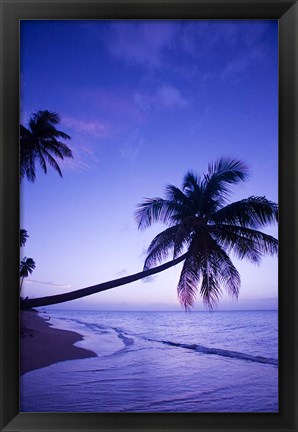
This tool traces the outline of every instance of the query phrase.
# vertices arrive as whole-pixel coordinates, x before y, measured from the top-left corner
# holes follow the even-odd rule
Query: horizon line
[[[181,310],[145,310],[126,310],[98,309],[67,309],[51,308],[47,308],[46,306],[37,307],[49,310],[65,312],[64,311],[74,311],[97,312],[172,312],[195,313],[199,313],[203,312],[204,313],[227,312],[265,312],[269,311],[273,312],[278,312],[278,308],[276,309],[235,309],[213,310],[191,310],[187,311]],[[32,310],[38,310],[34,308],[33,308]]]

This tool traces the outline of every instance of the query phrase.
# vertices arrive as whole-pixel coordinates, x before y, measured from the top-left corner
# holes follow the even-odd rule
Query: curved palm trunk
[[[160,272],[174,266],[182,261],[187,257],[189,253],[188,252],[183,255],[171,261],[151,269],[147,270],[128,276],[117,279],[92,286],[67,293],[50,296],[39,298],[21,300],[20,304],[22,309],[27,309],[35,307],[46,306],[50,305],[70,301],[87,296],[133,282],[144,278]]]
[[[21,294],[22,287],[24,278],[24,276],[22,276],[20,285],[19,294]]]

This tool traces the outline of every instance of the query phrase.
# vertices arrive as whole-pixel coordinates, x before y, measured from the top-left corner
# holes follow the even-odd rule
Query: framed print
[[[184,2],[48,1],[33,2],[1,0],[2,56],[1,109],[1,431],[42,430],[118,430],[171,431],[194,430],[297,431],[297,269],[297,30],[298,7],[295,1]]]

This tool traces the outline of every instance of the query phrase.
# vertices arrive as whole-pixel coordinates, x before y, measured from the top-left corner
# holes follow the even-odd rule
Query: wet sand
[[[36,311],[31,310],[29,311],[21,311],[20,320],[21,333],[20,340],[20,374],[22,375],[33,370],[42,368],[61,361],[79,359],[98,356],[94,352],[74,346],[73,344],[84,339],[81,335],[75,332],[57,329],[50,326],[50,320],[48,320],[48,315],[44,316]]]

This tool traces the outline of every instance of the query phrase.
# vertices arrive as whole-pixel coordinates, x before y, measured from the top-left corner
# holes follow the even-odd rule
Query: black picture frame
[[[66,0],[62,1],[48,0],[0,0],[1,12],[1,140],[1,217],[1,247],[0,251],[1,273],[1,421],[1,431],[173,431],[271,431],[290,432],[298,430],[297,411],[298,402],[297,331],[298,327],[297,308],[297,223],[297,190],[298,84],[298,5],[296,1],[280,0],[193,0],[144,1],[108,0]],[[19,98],[19,21],[23,19],[139,19],[277,19],[279,23],[279,205],[280,211],[279,236],[279,413],[259,413],[185,414],[115,413],[111,414],[59,413],[19,413],[19,272],[19,159],[18,148]]]

